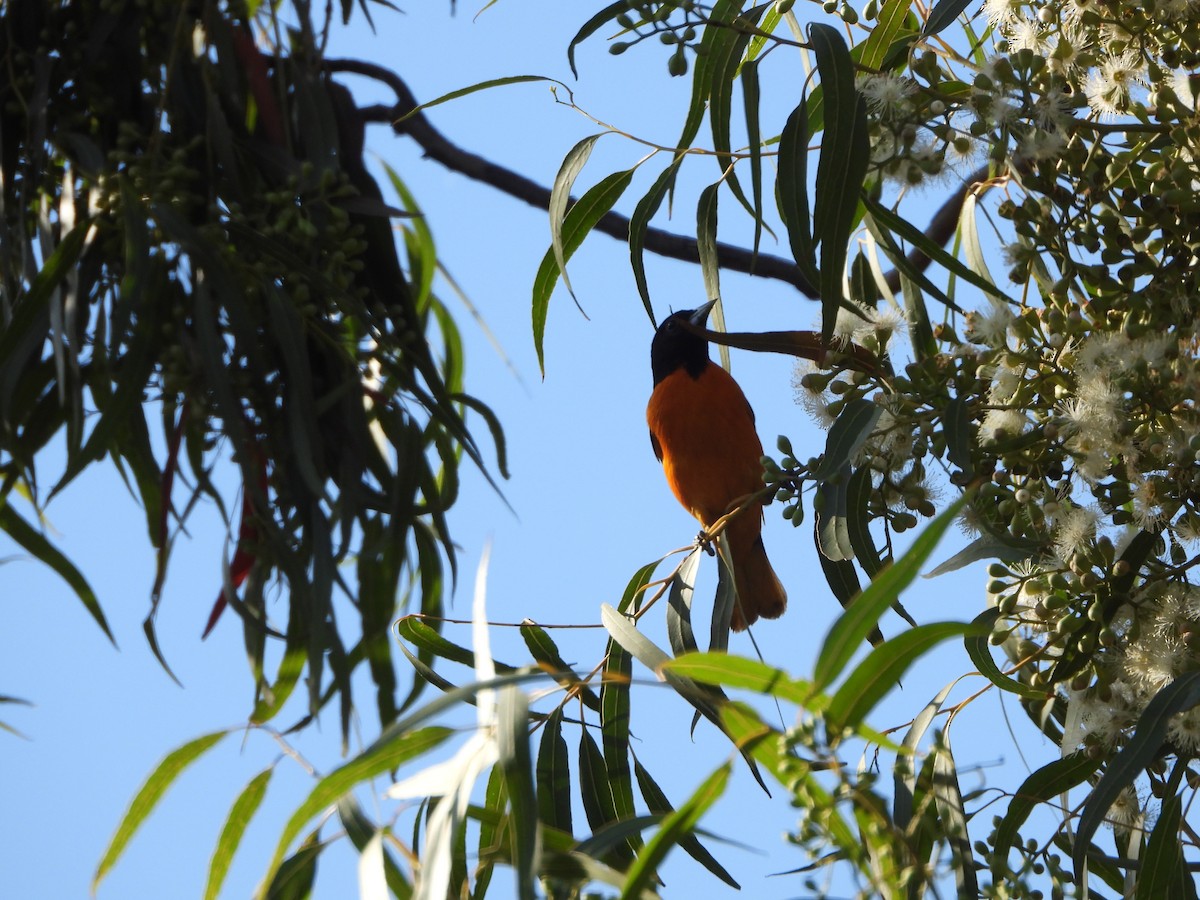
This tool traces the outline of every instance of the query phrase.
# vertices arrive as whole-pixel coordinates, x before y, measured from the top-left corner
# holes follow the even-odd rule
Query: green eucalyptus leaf
[[[208,877],[204,895],[205,900],[214,900],[218,897],[234,855],[251,820],[261,805],[274,769],[273,765],[262,771],[250,781],[236,799],[229,813],[220,835],[210,863]]]
[[[17,513],[6,499],[0,499],[0,528],[16,543],[54,571],[71,587],[86,609],[112,643],[116,644],[100,604],[89,584],[76,567],[39,532]]]
[[[545,721],[540,739],[536,769],[536,776],[539,817],[544,824],[568,834],[572,833],[571,781],[567,746],[562,734],[562,709],[555,709]]]
[[[944,640],[971,630],[972,626],[959,622],[942,622],[920,625],[891,638],[873,650],[849,675],[831,699],[825,713],[830,736],[839,735],[844,729],[857,727],[883,697],[899,684],[900,678],[914,662]]]
[[[963,496],[928,524],[902,557],[879,574],[839,618],[824,641],[814,668],[814,688],[821,691],[840,675],[858,647],[875,625],[881,615],[898,599],[900,594],[916,577],[919,570],[956,517],[967,495]]]
[[[512,865],[515,871],[518,897],[522,900],[535,900],[534,884],[540,854],[539,837],[539,820],[534,773],[528,735],[529,711],[527,696],[515,686],[511,685],[498,691],[496,712],[499,761],[507,790],[511,812]]]
[[[968,831],[966,810],[964,805],[955,764],[947,733],[941,732],[939,745],[934,749],[934,794],[939,817],[947,840],[953,850],[952,862],[959,897],[975,897],[980,894],[974,864],[974,856]]]
[[[90,887],[94,894],[103,879],[119,859],[134,835],[157,805],[161,798],[184,770],[206,752],[222,740],[229,732],[222,730],[192,740],[168,754],[158,765],[142,785],[123,816],[98,865]]]
[[[824,454],[812,477],[819,482],[846,475],[846,466],[852,463],[856,455],[871,434],[882,413],[882,407],[867,399],[856,399],[846,403],[828,432]]]
[[[972,625],[979,629],[968,633],[964,639],[965,648],[969,657],[983,677],[1001,689],[1032,700],[1043,701],[1048,697],[1047,689],[1038,689],[1005,675],[998,667],[991,653],[988,636],[999,616],[999,611],[995,608],[986,610],[974,619]]]
[[[1158,818],[1150,834],[1137,878],[1135,899],[1140,900],[1155,900],[1166,897],[1179,898],[1195,897],[1196,891],[1194,881],[1186,868],[1180,837],[1182,798],[1177,794],[1165,799]]]
[[[602,217],[612,208],[632,179],[634,169],[610,174],[591,188],[571,207],[562,223],[562,257],[565,264]],[[553,246],[545,255],[535,277],[532,308],[534,341],[540,368],[544,372],[544,334],[551,295],[561,272]]]
[[[772,696],[802,706],[811,705],[815,697],[810,683],[794,679],[784,671],[762,662],[721,652],[696,652],[669,660],[662,664],[659,671],[672,673],[702,683],[741,689]]]
[[[646,232],[650,221],[657,212],[674,182],[684,157],[682,154],[676,156],[672,162],[658,177],[647,193],[639,200],[630,219],[629,230],[629,243],[631,264],[636,284],[645,309],[652,325],[656,324],[645,271],[644,253]]]
[[[818,23],[810,26],[809,39],[821,78],[824,100],[824,133],[818,162],[813,220],[813,235],[819,246],[819,282],[822,311],[822,338],[832,339],[838,312],[843,302],[843,278],[850,236],[854,227],[870,154],[864,101],[856,89],[854,64],[844,40],[836,27]]]
[[[560,86],[569,91],[568,87],[560,81],[545,76],[529,75],[518,75],[487,80],[446,93],[432,100],[414,107],[392,123],[396,124],[435,106],[481,91],[503,86],[526,83],[545,82]]]
[[[652,814],[663,816],[671,815],[675,810],[665,794],[650,774],[635,757],[634,762],[635,773],[641,794],[648,808]],[[678,839],[679,846],[706,869],[728,885],[740,891],[740,886],[703,845],[694,834],[679,834]]]
[[[643,890],[651,885],[657,867],[675,845],[679,844],[684,836],[692,836],[701,817],[724,793],[732,772],[730,764],[726,763],[709,776],[683,804],[664,818],[657,832],[647,843],[643,851],[638,854],[629,870],[621,895],[622,900],[640,896]]]
[[[998,870],[1000,862],[1006,864],[1009,852],[1014,845],[1021,827],[1038,804],[1050,801],[1090,778],[1100,767],[1101,759],[1090,757],[1080,750],[1045,765],[1028,776],[1014,794],[1004,815],[996,829],[993,862],[993,873],[996,878],[1003,878],[1004,872]]]
[[[568,45],[567,50],[568,61],[573,75],[578,79],[578,72],[576,67],[575,50],[578,45],[594,34],[608,23],[614,21],[620,15],[627,12],[629,8],[625,0],[618,0],[604,8],[587,20],[574,36]]]

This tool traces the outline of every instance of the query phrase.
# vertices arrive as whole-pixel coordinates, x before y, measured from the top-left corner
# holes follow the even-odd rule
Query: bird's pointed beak
[[[707,302],[694,310],[691,314],[688,319],[690,323],[698,327],[705,327],[709,314],[718,301],[715,299]]]

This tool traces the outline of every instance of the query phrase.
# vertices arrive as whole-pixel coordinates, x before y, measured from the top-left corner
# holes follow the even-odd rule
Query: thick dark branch
[[[426,156],[453,170],[542,209],[549,207],[550,190],[528,178],[457,146],[440,133],[418,109],[418,104],[407,85],[396,73],[384,67],[359,60],[339,59],[326,62],[329,71],[351,73],[373,78],[389,86],[396,93],[397,101],[394,106],[377,105],[360,109],[364,121],[390,124],[396,133],[408,135],[420,145]],[[717,242],[718,263],[723,269],[787,282],[810,299],[819,299],[819,291],[807,281],[792,260]],[[962,184],[935,214],[925,233],[940,245],[944,245],[955,230],[963,199],[974,183],[988,175],[986,166],[967,176]],[[657,255],[698,264],[699,256],[696,239],[655,228],[646,228],[644,240],[645,249]],[[628,241],[630,221],[627,217],[610,211],[597,222],[596,230],[622,241]],[[909,264],[918,270],[926,269],[931,260],[914,249],[908,255]],[[900,273],[894,270],[886,274],[886,281],[893,292],[900,289]]]

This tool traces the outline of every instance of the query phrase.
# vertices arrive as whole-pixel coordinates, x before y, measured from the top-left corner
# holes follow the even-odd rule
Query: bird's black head
[[[676,312],[663,321],[652,340],[651,355],[653,377],[655,386],[681,366],[694,378],[699,377],[709,363],[708,341],[704,337],[693,334],[680,324],[685,321],[703,328],[715,303],[715,299],[695,309]]]

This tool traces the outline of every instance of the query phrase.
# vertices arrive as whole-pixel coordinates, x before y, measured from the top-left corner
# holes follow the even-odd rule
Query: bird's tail
[[[775,619],[782,615],[786,607],[787,597],[783,586],[773,569],[767,556],[761,535],[756,533],[748,545],[732,548],[734,573],[738,596],[738,602],[733,611],[731,629],[740,632],[760,618]]]

